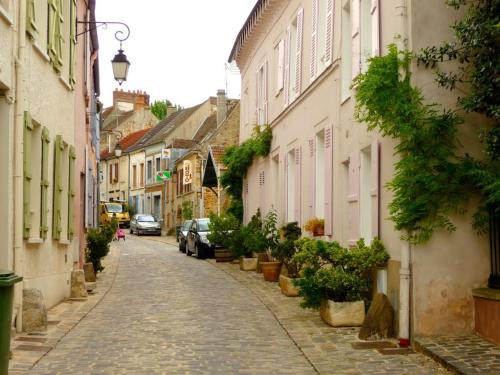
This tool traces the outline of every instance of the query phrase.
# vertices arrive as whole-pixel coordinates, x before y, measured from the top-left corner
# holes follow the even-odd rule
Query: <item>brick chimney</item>
[[[227,101],[226,94],[225,90],[221,89],[220,88],[217,92],[217,127],[226,119],[227,115]]]
[[[126,111],[133,110],[138,110],[149,106],[149,101],[150,97],[145,91],[139,90],[129,91],[124,91],[122,89],[113,91],[113,105],[115,109],[118,108]]]

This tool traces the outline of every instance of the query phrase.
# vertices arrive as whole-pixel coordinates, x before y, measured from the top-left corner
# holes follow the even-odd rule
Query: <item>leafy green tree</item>
[[[184,220],[191,220],[193,217],[193,203],[190,201],[184,201],[182,204],[182,216]]]
[[[164,100],[160,100],[154,101],[152,105],[151,106],[151,112],[160,120],[162,120],[167,117],[168,113],[168,107],[172,105],[170,101],[166,99]]]

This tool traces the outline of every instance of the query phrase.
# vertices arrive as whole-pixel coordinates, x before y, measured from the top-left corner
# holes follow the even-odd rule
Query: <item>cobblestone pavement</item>
[[[326,374],[449,374],[449,372],[430,358],[420,353],[402,354],[389,354],[395,349],[358,349],[354,348],[366,344],[357,338],[358,328],[334,328],[329,326],[322,321],[317,311],[301,309],[299,305],[299,298],[292,298],[282,295],[277,283],[265,282],[261,274],[241,271],[238,265],[227,263],[216,263],[212,260],[208,260],[216,267],[223,270],[251,291],[273,314],[287,332],[290,337],[307,357],[319,373]],[[396,342],[386,341],[386,345],[395,346]]]
[[[496,375],[500,374],[500,347],[476,335],[463,335],[461,336],[451,336],[421,337],[416,340],[420,350],[425,352],[455,372],[461,374],[487,374]]]
[[[77,374],[107,375],[123,374],[316,374],[315,370],[271,313],[254,294],[229,275],[205,262],[178,252],[176,248],[160,242],[155,242],[133,236],[127,236],[127,241],[114,245],[120,247],[121,252],[120,265],[113,286],[99,304],[44,357],[28,374],[66,375]]]

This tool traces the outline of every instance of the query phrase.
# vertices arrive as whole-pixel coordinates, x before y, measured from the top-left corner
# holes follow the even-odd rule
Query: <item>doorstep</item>
[[[418,337],[414,339],[414,345],[416,349],[428,355],[440,363],[449,370],[456,374],[500,374],[500,347],[489,341],[473,334],[468,335],[444,336]]]

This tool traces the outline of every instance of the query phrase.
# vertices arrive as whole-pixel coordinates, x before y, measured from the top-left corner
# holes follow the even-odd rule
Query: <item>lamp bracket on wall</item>
[[[86,30],[77,34],[77,37],[81,35],[97,29],[100,27],[108,28],[108,25],[119,25],[125,28],[125,31],[121,30],[116,31],[115,37],[120,43],[120,48],[123,41],[127,40],[130,35],[130,29],[128,25],[122,22],[114,21],[77,21],[77,23],[91,26]]]

